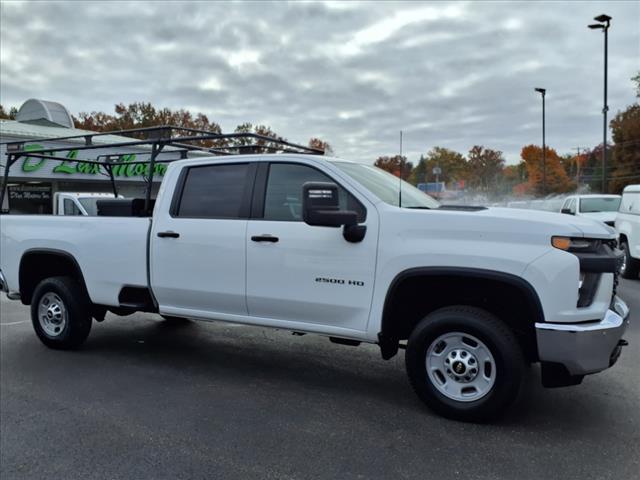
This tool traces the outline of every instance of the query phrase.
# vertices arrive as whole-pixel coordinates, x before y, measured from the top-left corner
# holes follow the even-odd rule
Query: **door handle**
[[[180,237],[180,234],[176,232],[170,231],[167,231],[163,232],[158,232],[157,235],[158,237],[163,238],[176,238]]]
[[[250,237],[252,241],[257,242],[268,242],[275,243],[279,241],[279,238],[271,235],[265,234],[261,235],[255,236]]]

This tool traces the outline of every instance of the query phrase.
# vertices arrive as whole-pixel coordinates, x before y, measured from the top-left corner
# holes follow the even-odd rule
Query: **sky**
[[[603,33],[586,28],[594,16],[605,12],[613,18],[609,34],[609,118],[636,100],[631,79],[640,69],[640,1],[608,2],[349,2],[1,2],[0,7],[0,104],[18,107],[30,97],[61,102],[73,113],[97,111],[113,112],[114,104],[144,101],[159,106],[205,113],[227,133],[241,123],[265,124],[291,141],[305,143],[313,135],[329,142],[338,156],[371,163],[379,156],[399,153],[399,130],[404,131],[403,151],[412,162],[436,145],[466,153],[475,144],[503,151],[508,163],[517,163],[522,145],[541,144],[541,100],[534,87],[546,87],[547,145],[563,153],[575,152],[574,147],[591,147],[602,142],[603,63]]]

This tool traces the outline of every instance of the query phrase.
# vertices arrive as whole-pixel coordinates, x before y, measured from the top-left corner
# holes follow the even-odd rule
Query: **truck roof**
[[[619,198],[620,196],[621,195],[613,194],[576,194],[566,197],[569,198]]]

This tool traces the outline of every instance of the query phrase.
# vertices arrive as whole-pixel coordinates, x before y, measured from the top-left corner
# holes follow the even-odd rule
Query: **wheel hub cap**
[[[473,353],[466,349],[454,349],[445,357],[445,365],[448,367],[446,371],[448,376],[455,381],[466,382],[472,381],[478,375],[478,362]]]
[[[51,337],[57,337],[63,332],[67,319],[67,312],[63,301],[58,295],[52,292],[48,292],[41,297],[38,306],[38,317],[39,325],[46,334]]]
[[[468,402],[478,400],[488,394],[494,386],[496,377],[496,366],[494,358],[488,347],[476,337],[465,333],[457,332],[442,335],[432,342],[427,350],[426,359],[426,366],[429,380],[439,392],[451,399],[464,402]]]

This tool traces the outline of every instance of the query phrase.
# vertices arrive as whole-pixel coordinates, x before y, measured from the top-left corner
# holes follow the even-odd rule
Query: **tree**
[[[16,116],[18,111],[16,107],[11,107],[8,112],[4,109],[4,108],[0,103],[0,119],[5,119],[14,120]]]
[[[618,193],[629,183],[636,183],[640,178],[640,104],[634,103],[628,107],[625,111],[619,112],[612,120],[610,124],[614,145],[612,146],[611,167],[608,184],[609,190]]]
[[[396,176],[399,176],[402,171],[402,179],[408,179],[414,165],[410,162],[407,162],[406,157],[398,155],[394,156],[382,156],[377,159],[374,164],[375,166],[384,170]]]
[[[516,165],[508,165],[504,167],[502,174],[502,188],[500,193],[506,194],[511,193],[517,195],[523,195],[527,189],[526,185],[527,175],[525,163],[522,161]]]
[[[636,95],[637,98],[640,98],[640,70],[631,80],[635,83]]]
[[[327,142],[315,137],[314,137],[309,140],[308,145],[311,148],[322,150],[325,152],[325,155],[332,156],[334,155],[334,151],[331,145]]]
[[[126,106],[122,103],[115,105],[115,116],[102,112],[80,113],[78,117],[73,117],[76,128],[94,131],[103,132],[169,125],[202,130],[218,134],[221,133],[221,128],[216,122],[210,121],[206,115],[199,113],[194,115],[190,112],[183,109],[173,110],[167,108],[157,109],[149,103],[141,102],[134,102]],[[226,141],[220,140],[207,140],[193,143],[195,145],[209,147],[222,146],[226,145]],[[144,138],[146,134],[130,135],[139,138]]]
[[[467,163],[463,155],[455,151],[441,147],[435,147],[428,152],[426,157],[421,156],[417,165],[411,173],[410,181],[415,184],[423,182],[434,181],[436,177],[433,173],[434,167],[440,167],[442,173],[438,176],[440,181],[447,183],[454,181],[466,180],[467,176]]]
[[[526,166],[528,180],[527,191],[534,194],[553,193],[562,193],[571,190],[574,186],[567,174],[561,163],[560,158],[554,149],[546,147],[546,188],[543,184],[543,163],[542,148],[534,145],[524,146],[521,152],[521,156]]]
[[[503,156],[501,151],[489,149],[482,146],[476,145],[470,149],[467,158],[467,164],[469,184],[471,187],[485,192],[496,191],[505,163]]]

